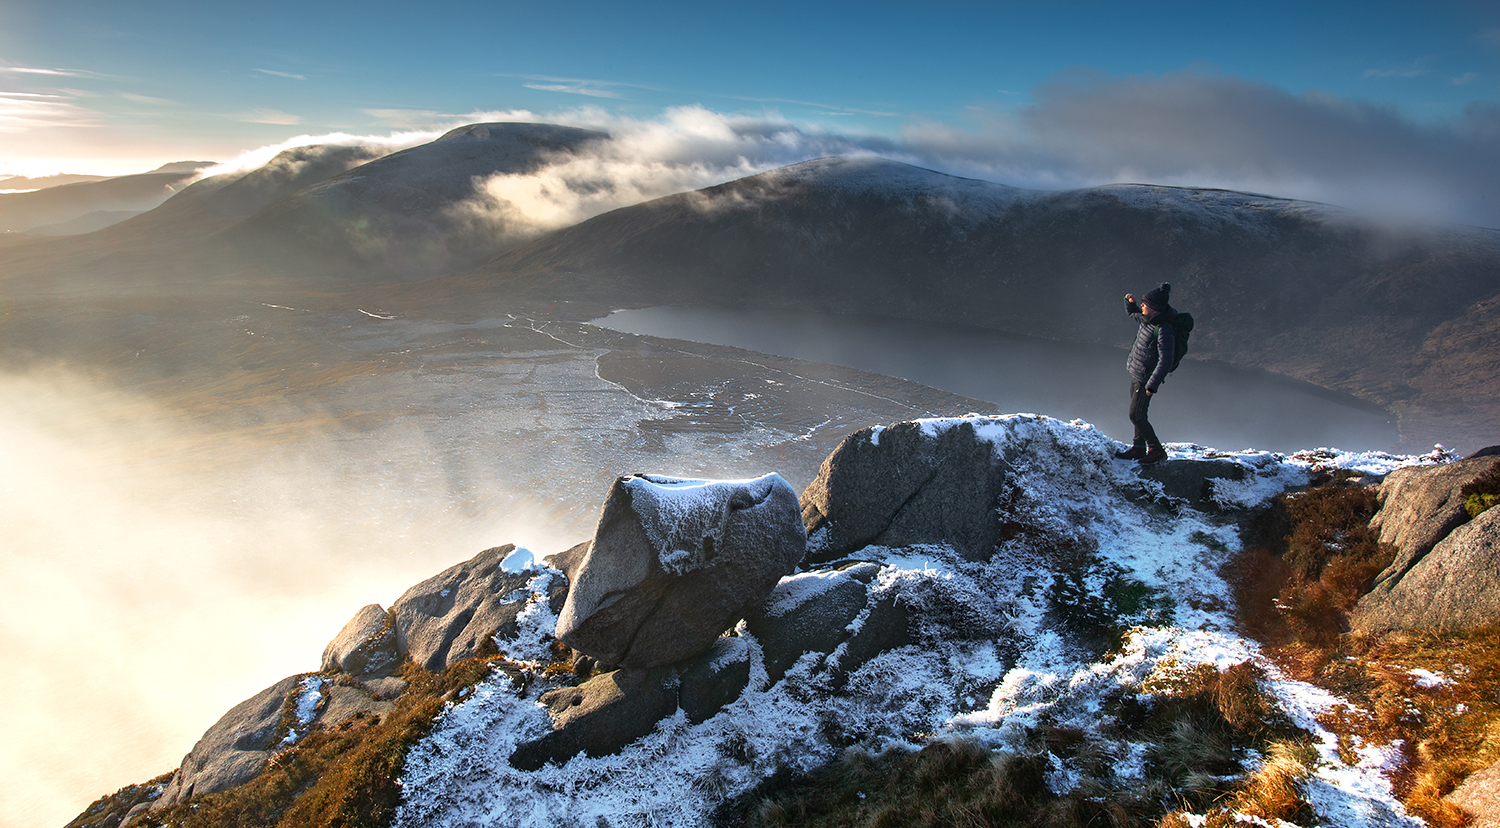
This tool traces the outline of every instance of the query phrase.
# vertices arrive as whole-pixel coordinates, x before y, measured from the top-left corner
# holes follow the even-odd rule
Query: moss
[[[1469,495],[1465,502],[1465,510],[1470,519],[1476,518],[1482,513],[1495,505],[1500,499],[1500,495],[1489,493],[1475,493]]]
[[[1047,596],[1048,606],[1047,621],[1063,630],[1089,650],[1107,652],[1118,648],[1126,632],[1134,627],[1171,625],[1175,616],[1175,605],[1168,595],[1131,577],[1118,565],[1095,559],[1087,567],[1054,574]]]

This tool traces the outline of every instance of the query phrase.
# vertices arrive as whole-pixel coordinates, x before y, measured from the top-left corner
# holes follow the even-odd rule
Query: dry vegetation
[[[491,655],[458,662],[436,676],[408,663],[400,675],[410,683],[394,711],[383,719],[364,713],[331,729],[318,727],[293,746],[274,754],[265,772],[245,784],[213,794],[199,796],[136,818],[130,828],[373,828],[389,824],[400,799],[398,779],[407,749],[429,732],[445,703],[462,697],[468,689],[495,670],[513,670],[520,681],[524,675],[500,657]],[[131,806],[147,798],[132,786],[96,803],[67,828],[114,828]],[[152,781],[163,786],[170,776]]]
[[[832,828],[891,826],[1013,826],[1029,828],[1071,828],[1094,825],[1133,828],[1171,821],[1182,807],[1201,812],[1233,798],[1243,812],[1286,818],[1302,815],[1307,807],[1291,782],[1306,772],[1308,748],[1303,734],[1290,725],[1261,686],[1262,672],[1249,662],[1221,671],[1205,665],[1160,679],[1146,694],[1121,693],[1110,699],[1095,734],[1064,727],[1035,727],[1027,755],[992,752],[974,741],[938,739],[917,752],[891,751],[877,757],[855,750],[811,775],[781,774],[722,808],[716,820],[724,826],[810,826]],[[1108,747],[1122,739],[1145,747],[1145,780],[1119,781],[1113,771],[1122,759]],[[1051,755],[1081,774],[1071,792],[1059,795],[1045,781]],[[1247,783],[1240,781],[1256,756],[1267,758]]]
[[[1323,722],[1349,751],[1357,744],[1400,745],[1403,761],[1392,777],[1396,793],[1410,811],[1440,828],[1460,828],[1471,821],[1459,808],[1441,799],[1468,775],[1500,760],[1500,701],[1493,690],[1500,685],[1500,628],[1445,634],[1405,631],[1366,635],[1348,632],[1347,614],[1394,552],[1379,545],[1367,524],[1377,507],[1373,491],[1341,475],[1301,493],[1281,496],[1266,518],[1248,533],[1247,548],[1238,568],[1240,620],[1248,634],[1266,643],[1269,656],[1290,676],[1322,686],[1355,705]],[[1464,496],[1500,493],[1500,474],[1465,488]]]

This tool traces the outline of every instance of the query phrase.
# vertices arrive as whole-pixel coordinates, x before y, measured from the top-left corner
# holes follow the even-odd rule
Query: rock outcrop
[[[919,422],[907,422],[880,429],[865,429],[849,435],[827,459],[802,497],[803,520],[810,539],[809,560],[823,563],[845,557],[868,545],[903,546],[918,543],[949,543],[968,560],[987,560],[1002,536],[995,506],[1003,491],[1004,469],[993,443],[978,437],[971,423],[935,431]]]
[[[286,734],[282,732],[282,714],[288,698],[298,690],[302,676],[290,676],[265,689],[234,707],[205,732],[187,755],[161,797],[152,804],[152,809],[162,808],[193,796],[217,792],[246,782],[262,771],[278,743]]]
[[[426,670],[437,672],[458,661],[478,654],[494,637],[514,630],[517,616],[526,606],[527,593],[522,592],[536,572],[510,573],[500,565],[517,548],[509,544],[486,550],[468,561],[450,568],[406,591],[392,607],[398,646],[401,653]],[[558,579],[551,591],[553,600],[560,601],[567,586]]]
[[[564,687],[544,693],[538,701],[547,708],[552,720],[552,731],[539,739],[520,745],[510,758],[511,765],[524,770],[535,770],[550,762],[562,762],[581,752],[591,756],[601,756],[617,752],[626,745],[650,732],[658,721],[678,708],[678,681],[676,671],[668,666],[645,669],[623,669],[597,676],[575,687]]]
[[[401,655],[397,643],[397,637],[391,616],[378,604],[370,604],[360,609],[324,650],[320,669],[325,672],[342,670],[362,682],[385,678],[391,675],[399,664]]]
[[[807,547],[796,494],[778,474],[747,481],[713,482],[640,475],[617,480],[607,496],[591,547],[580,564],[557,624],[557,640],[608,665],[651,669],[681,661],[708,650],[718,636],[760,605],[781,577],[792,571]]]
[[[1493,508],[1470,520],[1464,506],[1463,487],[1500,469],[1500,456],[1486,455],[1444,465],[1412,467],[1393,471],[1380,486],[1381,508],[1370,524],[1380,531],[1380,541],[1396,545],[1397,557],[1377,578],[1371,591],[1362,598],[1349,618],[1352,629],[1367,633],[1396,629],[1458,630],[1494,625],[1500,617],[1500,509]]]

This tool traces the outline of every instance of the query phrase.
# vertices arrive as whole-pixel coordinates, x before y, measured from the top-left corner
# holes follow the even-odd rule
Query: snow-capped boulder
[[[207,730],[185,757],[162,796],[152,804],[152,809],[159,809],[194,796],[225,790],[250,780],[264,769],[272,752],[285,734],[280,733],[284,707],[289,697],[298,691],[303,676],[295,675],[283,679],[232,708]]]
[[[1358,603],[1350,619],[1352,628],[1365,632],[1378,632],[1393,629],[1422,629],[1440,631],[1457,631],[1494,625],[1500,616],[1500,508],[1491,508],[1453,530],[1406,570],[1393,577],[1381,581]]]
[[[563,687],[543,694],[538,701],[547,708],[553,729],[539,739],[521,744],[510,757],[510,763],[519,770],[537,770],[549,762],[561,763],[581,752],[596,757],[617,753],[622,747],[651,732],[658,721],[674,712],[678,706],[678,680],[676,670],[669,666],[647,669],[623,669],[597,676],[575,687]]]
[[[991,443],[978,438],[970,423],[935,431],[918,422],[904,422],[885,428],[864,429],[848,436],[824,462],[818,475],[802,495],[803,519],[810,538],[810,561],[834,561],[868,545],[901,546],[917,543],[949,543],[968,560],[988,560],[1002,532],[995,507],[1002,492],[1004,473]]]
[[[454,566],[408,590],[391,608],[400,652],[425,669],[436,672],[458,661],[478,654],[490,639],[514,630],[517,617],[526,605],[530,592],[525,589],[540,570],[508,571],[502,564],[517,548],[508,544],[483,551],[469,561]],[[556,576],[548,592],[554,602],[559,601],[566,586]]]
[[[608,493],[590,550],[578,568],[556,627],[557,640],[608,665],[645,668],[673,664],[701,653],[748,612],[760,606],[782,576],[791,572],[805,552],[806,542],[795,493],[778,474],[745,481],[707,481],[640,475],[618,479]]]
[[[747,619],[747,629],[761,645],[765,667],[770,681],[778,681],[798,659],[808,652],[830,654],[850,636],[849,626],[866,607],[868,591],[866,584],[839,571],[813,571],[799,574],[782,579],[762,608]]]
[[[390,676],[400,661],[395,630],[389,621],[389,614],[378,604],[370,604],[360,609],[325,648],[320,669],[325,672],[341,670],[361,681],[381,679]]]

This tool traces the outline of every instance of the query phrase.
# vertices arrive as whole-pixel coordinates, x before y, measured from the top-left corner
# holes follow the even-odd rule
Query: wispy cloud
[[[121,76],[111,75],[84,70],[72,69],[31,67],[10,65],[12,66],[0,66],[0,73],[16,75],[28,75],[48,77],[62,77],[110,80],[125,80]]]
[[[252,71],[272,76],[296,80],[307,80],[306,76],[299,74],[260,68],[256,68]]]
[[[1034,104],[1014,114],[998,114],[971,131],[937,123],[908,128],[899,143],[902,151],[940,169],[1025,186],[1081,186],[1123,181],[1249,190],[1431,220],[1500,227],[1500,208],[1492,194],[1500,189],[1500,104],[1472,103],[1459,118],[1439,123],[1417,122],[1388,107],[1317,92],[1296,95],[1273,86],[1230,77],[1180,73],[1157,77],[1100,78],[1056,81],[1037,87]]]
[[[1454,85],[1465,85],[1472,82],[1480,77],[1479,73],[1471,72],[1467,72],[1460,75],[1450,78],[1450,82]]]
[[[19,132],[60,127],[89,128],[100,126],[100,119],[98,113],[75,104],[70,97],[64,95],[40,93],[0,92],[0,132]]]
[[[1409,78],[1417,77],[1429,74],[1432,70],[1424,64],[1430,61],[1431,57],[1424,57],[1398,66],[1376,69],[1369,69],[1364,72],[1364,77],[1368,79]]]
[[[612,99],[623,99],[622,95],[616,92],[578,84],[556,83],[552,84],[538,83],[526,83],[522,85],[529,89]]]
[[[1500,47],[1500,28],[1494,28],[1484,31],[1479,36],[1479,40],[1492,46]]]
[[[125,92],[120,94],[121,97],[134,103],[152,106],[168,106],[172,107],[181,106],[179,102],[167,99]]]
[[[870,110],[840,105],[794,99],[766,97],[756,97],[725,95],[721,95],[723,98],[757,103],[780,104],[787,104],[819,109],[832,114],[851,114],[881,117],[899,117],[903,114],[886,110]]]
[[[301,123],[302,117],[272,109],[255,109],[229,116],[236,120],[252,123],[279,125],[295,125]]]
[[[48,69],[25,67],[7,66],[5,67],[0,67],[0,72],[15,74],[25,74],[75,77],[79,76],[79,72],[55,69]]]

